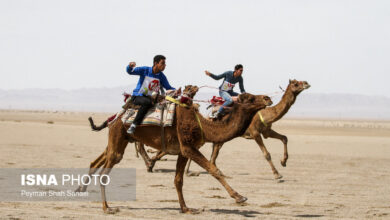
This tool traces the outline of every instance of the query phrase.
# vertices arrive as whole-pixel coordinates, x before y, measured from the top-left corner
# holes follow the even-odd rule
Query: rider
[[[229,105],[233,102],[232,96],[238,96],[238,93],[234,92],[233,89],[236,83],[239,82],[239,85],[241,93],[245,93],[245,89],[244,88],[242,75],[243,71],[243,65],[239,64],[237,64],[234,69],[234,71],[227,71],[219,75],[215,75],[206,70],[205,73],[212,78],[216,80],[218,80],[222,78],[224,78],[223,82],[219,88],[219,94],[225,101],[224,103],[219,109],[212,117],[216,118],[220,116],[223,112],[225,107]]]
[[[153,67],[136,67],[135,69],[136,63],[131,61],[127,67],[127,73],[131,75],[138,75],[140,76],[136,87],[133,91],[132,96],[132,100],[134,105],[140,105],[140,107],[135,118],[133,122],[127,131],[127,133],[132,134],[135,132],[136,126],[140,124],[144,118],[149,109],[153,106],[151,97],[153,93],[158,93],[162,86],[164,88],[168,90],[176,90],[169,83],[166,77],[163,72],[166,66],[165,62],[166,58],[162,55],[155,55],[153,62]]]

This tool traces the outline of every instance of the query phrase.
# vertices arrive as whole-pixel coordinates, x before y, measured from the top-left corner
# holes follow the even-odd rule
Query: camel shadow
[[[265,213],[256,212],[258,211],[241,210],[220,209],[210,209],[211,213],[212,212],[223,214],[231,214],[240,215],[244,217],[258,217],[255,215],[263,214]]]
[[[235,215],[239,215],[245,217],[254,218],[259,216],[256,215],[268,215],[273,213],[263,213],[256,211],[245,210],[241,210],[233,209],[235,210],[227,209],[212,209],[206,210],[208,209],[203,209],[203,211],[201,211],[201,213],[209,211],[212,212],[222,214]],[[171,208],[167,207],[159,208],[137,208],[125,206],[117,206],[113,208],[117,208],[125,210],[157,210],[164,211],[168,210],[181,212],[180,211],[182,210],[179,208]],[[302,214],[300,215],[296,215],[293,217],[304,218],[315,218],[324,217],[324,215],[306,214]]]
[[[283,179],[268,178],[260,178],[262,177],[256,179],[267,181],[276,181],[280,183],[287,182],[298,182],[298,180],[292,179],[287,179],[281,178]]]
[[[225,214],[229,214],[229,215],[233,214],[236,215],[240,215],[244,217],[258,217],[255,215],[264,214],[256,211],[243,210],[239,210],[221,209],[208,209],[210,210],[205,209],[205,210],[201,212],[201,213],[209,211],[216,213]],[[163,208],[135,208],[124,206],[118,206],[116,207],[120,209],[133,210],[159,210],[161,211],[168,210],[181,212],[180,208],[171,208],[167,207]]]
[[[154,168],[153,173],[174,173],[177,171],[174,169],[165,169],[161,168],[159,169],[155,169]]]
[[[160,211],[165,210],[169,210],[176,211],[180,212],[182,210],[179,208],[167,208],[169,207],[161,208],[135,208],[122,206],[118,206],[118,208],[122,209],[133,210],[162,210]]]
[[[325,215],[320,215],[306,214],[302,214],[300,215],[296,215],[293,217],[306,218],[315,218],[322,217]]]
[[[153,173],[174,173],[177,171],[174,169],[168,169],[161,168],[157,169],[155,169],[154,168]],[[195,172],[201,174],[208,174],[208,172],[204,171],[189,171],[191,172]]]

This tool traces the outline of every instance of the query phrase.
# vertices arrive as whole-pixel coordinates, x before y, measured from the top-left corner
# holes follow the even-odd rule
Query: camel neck
[[[265,119],[266,123],[272,123],[278,120],[283,117],[294,103],[296,99],[296,95],[291,91],[290,87],[288,87],[285,92],[282,98],[277,105],[267,108],[261,111],[268,111],[273,113],[275,114],[272,114]]]

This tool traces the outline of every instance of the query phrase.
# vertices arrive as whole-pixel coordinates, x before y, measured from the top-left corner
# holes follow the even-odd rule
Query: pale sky
[[[221,82],[215,81],[204,74],[205,69],[217,74],[233,69],[234,65],[240,63],[244,65],[244,84],[247,92],[257,93],[278,91],[279,85],[286,87],[289,78],[308,81],[312,86],[308,92],[325,93],[347,93],[390,96],[389,82],[390,78],[390,1],[332,0],[303,0],[267,1],[251,0],[192,1],[178,0],[167,1],[95,0],[86,1],[80,0],[0,0],[0,89],[51,88],[74,89],[96,87],[112,87],[135,84],[139,77],[126,75],[125,68],[129,61],[136,61],[138,66],[151,66],[154,54],[162,54],[166,56],[167,67],[165,72],[172,86],[179,87],[187,84],[219,86]]]

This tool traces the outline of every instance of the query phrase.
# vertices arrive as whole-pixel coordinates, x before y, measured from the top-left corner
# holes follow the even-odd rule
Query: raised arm
[[[215,75],[210,72],[206,70],[205,72],[206,74],[207,75],[216,80],[218,80],[226,77],[227,72],[225,72],[219,75]]]
[[[130,75],[142,75],[144,73],[144,69],[146,68],[142,67],[136,67],[135,68],[136,64],[135,62],[130,62],[126,69],[127,73]]]

